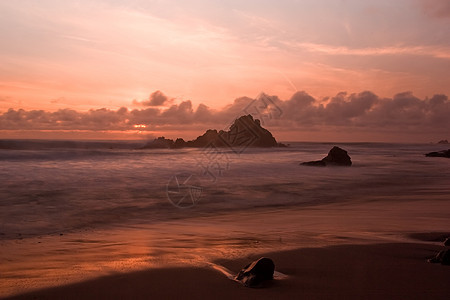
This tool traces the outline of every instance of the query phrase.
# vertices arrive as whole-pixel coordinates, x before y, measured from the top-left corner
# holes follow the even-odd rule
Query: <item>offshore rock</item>
[[[432,152],[425,154],[425,156],[430,157],[443,157],[450,158],[450,149],[446,150],[445,150],[437,152]]]
[[[319,161],[315,161],[305,162],[301,163],[301,165],[312,166],[351,166],[352,162],[350,157],[346,151],[336,146],[334,146],[329,152],[327,156],[321,160]]]
[[[143,149],[165,149],[172,148],[174,144],[174,141],[170,139],[166,139],[165,137],[158,137],[158,138],[145,144],[142,148]]]
[[[212,146],[213,147],[229,147],[235,149],[244,149],[247,147],[286,147],[286,145],[277,142],[271,133],[266,129],[262,127],[259,120],[254,118],[250,115],[244,115],[235,120],[228,131],[211,129],[207,130],[204,134],[191,141],[185,141],[179,137],[175,142],[173,140],[160,137],[149,142],[142,147],[144,149],[178,148],[191,147],[200,148]]]

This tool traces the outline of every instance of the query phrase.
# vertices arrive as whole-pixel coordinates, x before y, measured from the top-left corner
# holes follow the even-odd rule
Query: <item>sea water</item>
[[[88,228],[105,227],[121,224],[155,223],[173,219],[188,218],[198,215],[212,215],[229,211],[271,207],[309,206],[357,199],[362,195],[369,195],[376,199],[391,195],[398,195],[398,201],[405,198],[445,196],[450,194],[450,159],[425,157],[423,153],[446,149],[445,145],[417,144],[346,143],[292,143],[286,148],[254,148],[236,149],[222,148],[140,149],[140,142],[104,142],[8,141],[3,141],[3,147],[8,149],[0,149],[0,239],[15,239]],[[353,161],[353,167],[312,167],[299,165],[302,161],[319,160],[335,145],[347,150]]]

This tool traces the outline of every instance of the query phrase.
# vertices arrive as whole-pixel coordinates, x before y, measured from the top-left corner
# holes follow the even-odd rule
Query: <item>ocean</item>
[[[447,149],[448,145],[423,144],[355,143],[324,143],[290,142],[287,148],[238,148],[140,149],[144,142],[19,141],[0,141],[0,274],[3,278],[3,290],[8,294],[29,287],[38,287],[69,282],[78,276],[82,277],[139,267],[146,267],[150,264],[168,262],[170,254],[182,262],[198,262],[199,257],[230,257],[251,251],[276,249],[295,246],[311,237],[312,228],[321,228],[324,222],[337,230],[344,224],[346,213],[344,209],[313,219],[314,212],[335,205],[374,203],[391,203],[393,207],[414,201],[432,205],[439,201],[444,209],[449,207],[450,184],[450,159],[425,157],[424,153]],[[322,159],[335,144],[348,152],[354,164],[350,167],[320,167],[300,166],[301,162]],[[445,217],[415,211],[417,227],[427,223],[445,224]],[[394,222],[395,216],[386,221],[378,217],[377,232],[390,230],[386,223],[395,231],[402,227]],[[364,225],[346,232],[370,232]],[[292,211],[307,211],[302,220]]]
[[[139,142],[58,142],[52,141],[38,142],[16,141],[10,149],[0,149],[0,239],[22,238],[96,227],[106,227],[120,224],[153,223],[171,219],[213,214],[235,210],[250,210],[256,208],[319,205],[331,202],[341,202],[356,199],[362,195],[368,195],[374,198],[398,194],[399,199],[406,197],[449,195],[450,161],[444,158],[426,158],[423,153],[445,149],[445,145],[419,145],[362,143],[336,144],[349,152],[353,162],[353,167],[327,168],[299,166],[299,162],[322,159],[335,143],[290,143],[289,148],[255,149],[249,148],[236,150],[223,148],[211,149],[161,149],[139,150]],[[173,180],[179,179],[179,186],[192,175],[186,184],[194,187],[177,190]]]

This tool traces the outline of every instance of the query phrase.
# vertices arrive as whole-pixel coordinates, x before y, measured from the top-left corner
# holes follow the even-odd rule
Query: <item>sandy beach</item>
[[[27,293],[10,299],[389,299],[447,299],[450,292],[449,280],[450,268],[446,266],[430,264],[425,261],[441,247],[424,243],[387,243],[368,245],[346,245],[317,248],[310,248],[264,254],[276,261],[276,270],[288,275],[287,279],[271,281],[265,288],[250,289],[228,279],[219,272],[212,269],[202,268],[172,268],[154,269],[125,274],[114,275],[74,284]],[[220,261],[220,263],[233,271],[238,271],[240,267],[259,256],[251,256],[231,261]]]
[[[185,219],[180,222],[174,221],[139,229],[135,228],[117,232],[99,246],[94,243],[74,251],[73,241],[79,238],[76,233],[41,240],[48,251],[36,250],[36,240],[15,241],[2,245],[17,261],[10,260],[9,269],[3,267],[2,289],[5,299],[204,299],[212,298],[221,299],[413,299],[447,299],[450,289],[448,282],[450,267],[426,262],[442,248],[442,240],[449,236],[447,201],[425,201],[373,202],[334,204],[300,209],[266,210],[218,215],[213,217]],[[229,269],[232,273],[236,273],[247,264],[263,255],[274,259],[277,271],[287,275],[287,279],[271,281],[264,289],[249,289],[231,280],[210,266],[211,262]],[[148,244],[148,236],[159,242],[159,248]],[[261,220],[265,220],[264,228],[270,228],[266,237],[261,231]],[[245,235],[240,231],[245,227]],[[209,226],[205,232],[206,222]]]

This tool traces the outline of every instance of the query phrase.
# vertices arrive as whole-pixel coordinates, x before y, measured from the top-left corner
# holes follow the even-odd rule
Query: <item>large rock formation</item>
[[[192,141],[188,141],[186,144],[187,147],[205,147],[211,144],[213,144],[217,147],[223,146],[221,142],[220,144],[219,133],[215,129],[213,130],[209,129],[202,135],[198,137],[194,140]]]
[[[440,144],[449,144],[448,140],[444,139],[446,140],[441,140],[437,143]]]
[[[142,148],[147,149],[156,149],[173,148],[174,146],[174,141],[170,139],[166,139],[165,137],[158,137],[158,138],[145,144]]]
[[[178,137],[174,143],[173,142],[172,148],[181,148],[185,147],[186,143],[184,140],[185,139],[179,138]]]
[[[445,150],[437,152],[432,152],[425,154],[425,156],[430,157],[443,157],[450,158],[450,149],[446,150]]]
[[[336,146],[334,146],[329,152],[327,156],[321,160],[317,161],[304,162],[300,164],[302,165],[311,166],[351,166],[352,164],[351,159],[347,152],[347,151],[344,150]]]
[[[245,115],[235,120],[228,131],[207,130],[204,134],[198,137],[194,140],[185,142],[183,139],[179,138],[174,142],[173,140],[160,137],[146,144],[143,148],[166,148],[201,147],[211,146],[220,147],[230,147],[234,149],[242,149],[248,147],[286,147],[284,144],[278,143],[269,131],[262,127],[259,120],[254,118],[250,115]]]
[[[235,278],[235,279],[243,284],[248,287],[259,287],[264,281],[273,279],[274,272],[275,268],[274,262],[269,258],[263,257],[249,264],[242,269]]]
[[[260,120],[256,119],[254,120],[252,116],[250,115],[243,116],[237,119],[231,126],[229,131],[221,131],[219,134],[221,140],[225,143],[229,145],[236,146],[241,146],[243,145],[253,147],[274,147],[279,146],[275,139],[270,132],[261,126]]]

